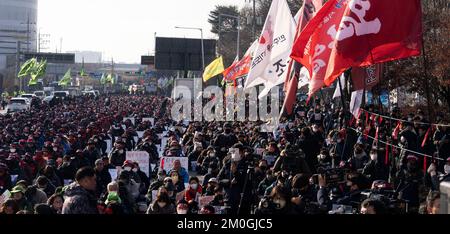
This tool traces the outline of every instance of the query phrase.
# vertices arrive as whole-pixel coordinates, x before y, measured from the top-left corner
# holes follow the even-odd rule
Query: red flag
[[[389,145],[387,144],[385,144],[385,152],[386,150],[385,155],[385,165],[388,165],[389,155]]]
[[[398,135],[400,131],[401,126],[401,122],[399,121],[392,134],[393,139],[396,139],[394,140],[398,139]]]
[[[301,66],[292,60],[291,60],[286,74],[286,78],[284,86],[285,94],[285,99],[283,105],[284,108],[281,110],[286,110],[287,114],[291,115],[297,97],[296,96],[298,88],[298,79],[300,71]],[[309,21],[322,6],[322,0],[305,0],[302,7],[300,8],[299,12],[302,12],[299,19],[299,22],[297,22],[297,31],[295,37],[297,39],[301,32]],[[295,72],[291,73],[293,67]]]
[[[351,71],[351,75],[353,87],[354,90],[360,90],[366,88],[366,90],[371,90],[373,86],[375,86],[378,82],[379,84],[380,79],[382,76],[382,64],[376,64],[371,66],[365,67],[353,67]],[[365,84],[364,86],[364,82],[365,80]]]
[[[224,77],[224,81],[234,81],[236,78],[247,74],[249,71],[251,60],[251,56],[247,55],[239,61],[235,62],[222,73]]]
[[[423,141],[421,145],[422,148],[425,146],[426,142],[431,131],[431,128],[429,128],[426,133],[424,137]]]
[[[421,23],[421,9],[420,0],[354,0],[350,1],[342,0],[329,0],[317,13],[315,17],[308,23],[294,44],[291,57],[302,64],[309,70],[311,78],[309,95],[311,95],[325,85],[329,86],[342,72],[351,67],[367,66],[373,64],[419,55],[421,47],[422,28]]]

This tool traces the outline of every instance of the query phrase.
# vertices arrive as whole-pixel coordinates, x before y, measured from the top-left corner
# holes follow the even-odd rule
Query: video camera
[[[318,168],[318,174],[314,174],[312,177],[313,181],[313,183],[317,185],[318,183],[318,176],[320,175],[324,175],[327,185],[335,185],[346,182],[346,176],[348,173],[348,169],[342,168],[332,168],[328,169]]]

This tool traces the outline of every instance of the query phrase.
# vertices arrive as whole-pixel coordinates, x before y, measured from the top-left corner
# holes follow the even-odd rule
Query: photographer
[[[292,206],[290,200],[289,191],[285,187],[281,185],[277,185],[277,186],[273,188],[269,196],[264,197],[261,201],[258,207],[255,211],[255,214],[259,215],[264,214],[273,214],[278,215],[293,214]]]
[[[360,174],[354,174],[348,176],[345,186],[343,189],[343,195],[332,200],[330,200],[329,196],[329,192],[332,188],[332,186],[329,186],[326,181],[326,177],[323,175],[319,175],[318,178],[319,190],[317,194],[317,200],[320,206],[330,209],[333,203],[344,205],[354,206],[358,206],[363,199],[363,197],[361,193],[364,186],[364,177]]]
[[[318,204],[317,203],[317,192],[314,187],[309,184],[309,176],[305,174],[296,174],[292,180],[291,192],[292,196],[291,201],[293,207],[293,211],[297,214],[313,214],[317,213]]]
[[[280,154],[280,156],[276,161],[274,167],[274,172],[282,171],[286,171],[291,174],[298,174],[300,173],[311,174],[311,171],[309,167],[304,158],[304,154],[302,150],[295,146],[288,143],[285,148]]]
[[[409,206],[411,211],[414,212],[418,211],[419,205],[419,195],[420,187],[424,185],[424,176],[422,171],[419,167],[418,162],[418,158],[412,154],[407,157],[407,164],[406,168],[401,169],[397,174],[398,183],[396,184],[398,193],[400,199],[404,199],[409,201]]]
[[[365,176],[372,182],[376,180],[387,180],[388,178],[388,169],[384,163],[380,160],[379,161],[379,156],[377,150],[373,149],[370,152],[370,160],[365,166],[363,169],[362,174]]]

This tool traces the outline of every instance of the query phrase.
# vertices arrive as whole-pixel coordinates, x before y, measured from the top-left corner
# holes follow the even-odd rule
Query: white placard
[[[112,140],[110,139],[106,140],[105,141],[107,145],[106,153],[109,154],[111,152],[112,148]]]
[[[113,180],[117,179],[118,175],[118,171],[115,167],[114,169],[110,169],[108,170],[110,175],[111,175],[112,180]]]
[[[135,118],[133,117],[125,117],[124,119],[123,117],[123,122],[124,122],[129,119],[130,119],[130,120],[134,126],[135,124]]]
[[[187,172],[188,168],[188,158],[186,157],[161,157],[160,162],[161,167],[168,173],[173,167],[173,165],[174,161],[179,160],[180,160],[181,166],[182,167],[186,169]]]
[[[126,154],[126,160],[131,160],[129,161],[137,162],[139,165],[140,170],[144,172],[147,176],[151,175],[149,173],[150,169],[149,160],[149,155],[147,152],[143,151],[127,151]]]
[[[261,155],[262,155],[265,149],[263,148],[256,148],[256,154]]]
[[[142,122],[148,121],[151,122],[152,127],[154,124],[154,118],[142,118]]]
[[[142,138],[144,133],[144,131],[136,131],[137,134],[139,138]]]
[[[15,184],[17,180],[18,176],[19,175],[10,175],[11,177],[12,184]]]
[[[9,190],[5,190],[3,194],[1,195],[0,196],[0,204],[2,204],[11,197],[11,194]]]
[[[155,201],[157,197],[158,190],[152,190],[152,201]]]

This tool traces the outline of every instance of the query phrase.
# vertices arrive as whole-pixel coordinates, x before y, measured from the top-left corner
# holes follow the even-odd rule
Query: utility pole
[[[252,28],[252,34],[253,40],[255,40],[256,32],[256,5],[255,0],[253,0],[253,13]]]
[[[27,13],[27,53],[29,53],[30,41],[30,22],[29,13]]]
[[[16,44],[17,48],[16,53],[16,63],[15,78],[16,78],[20,68],[20,52],[21,42],[19,39]],[[22,78],[19,78],[19,89],[22,90]]]

